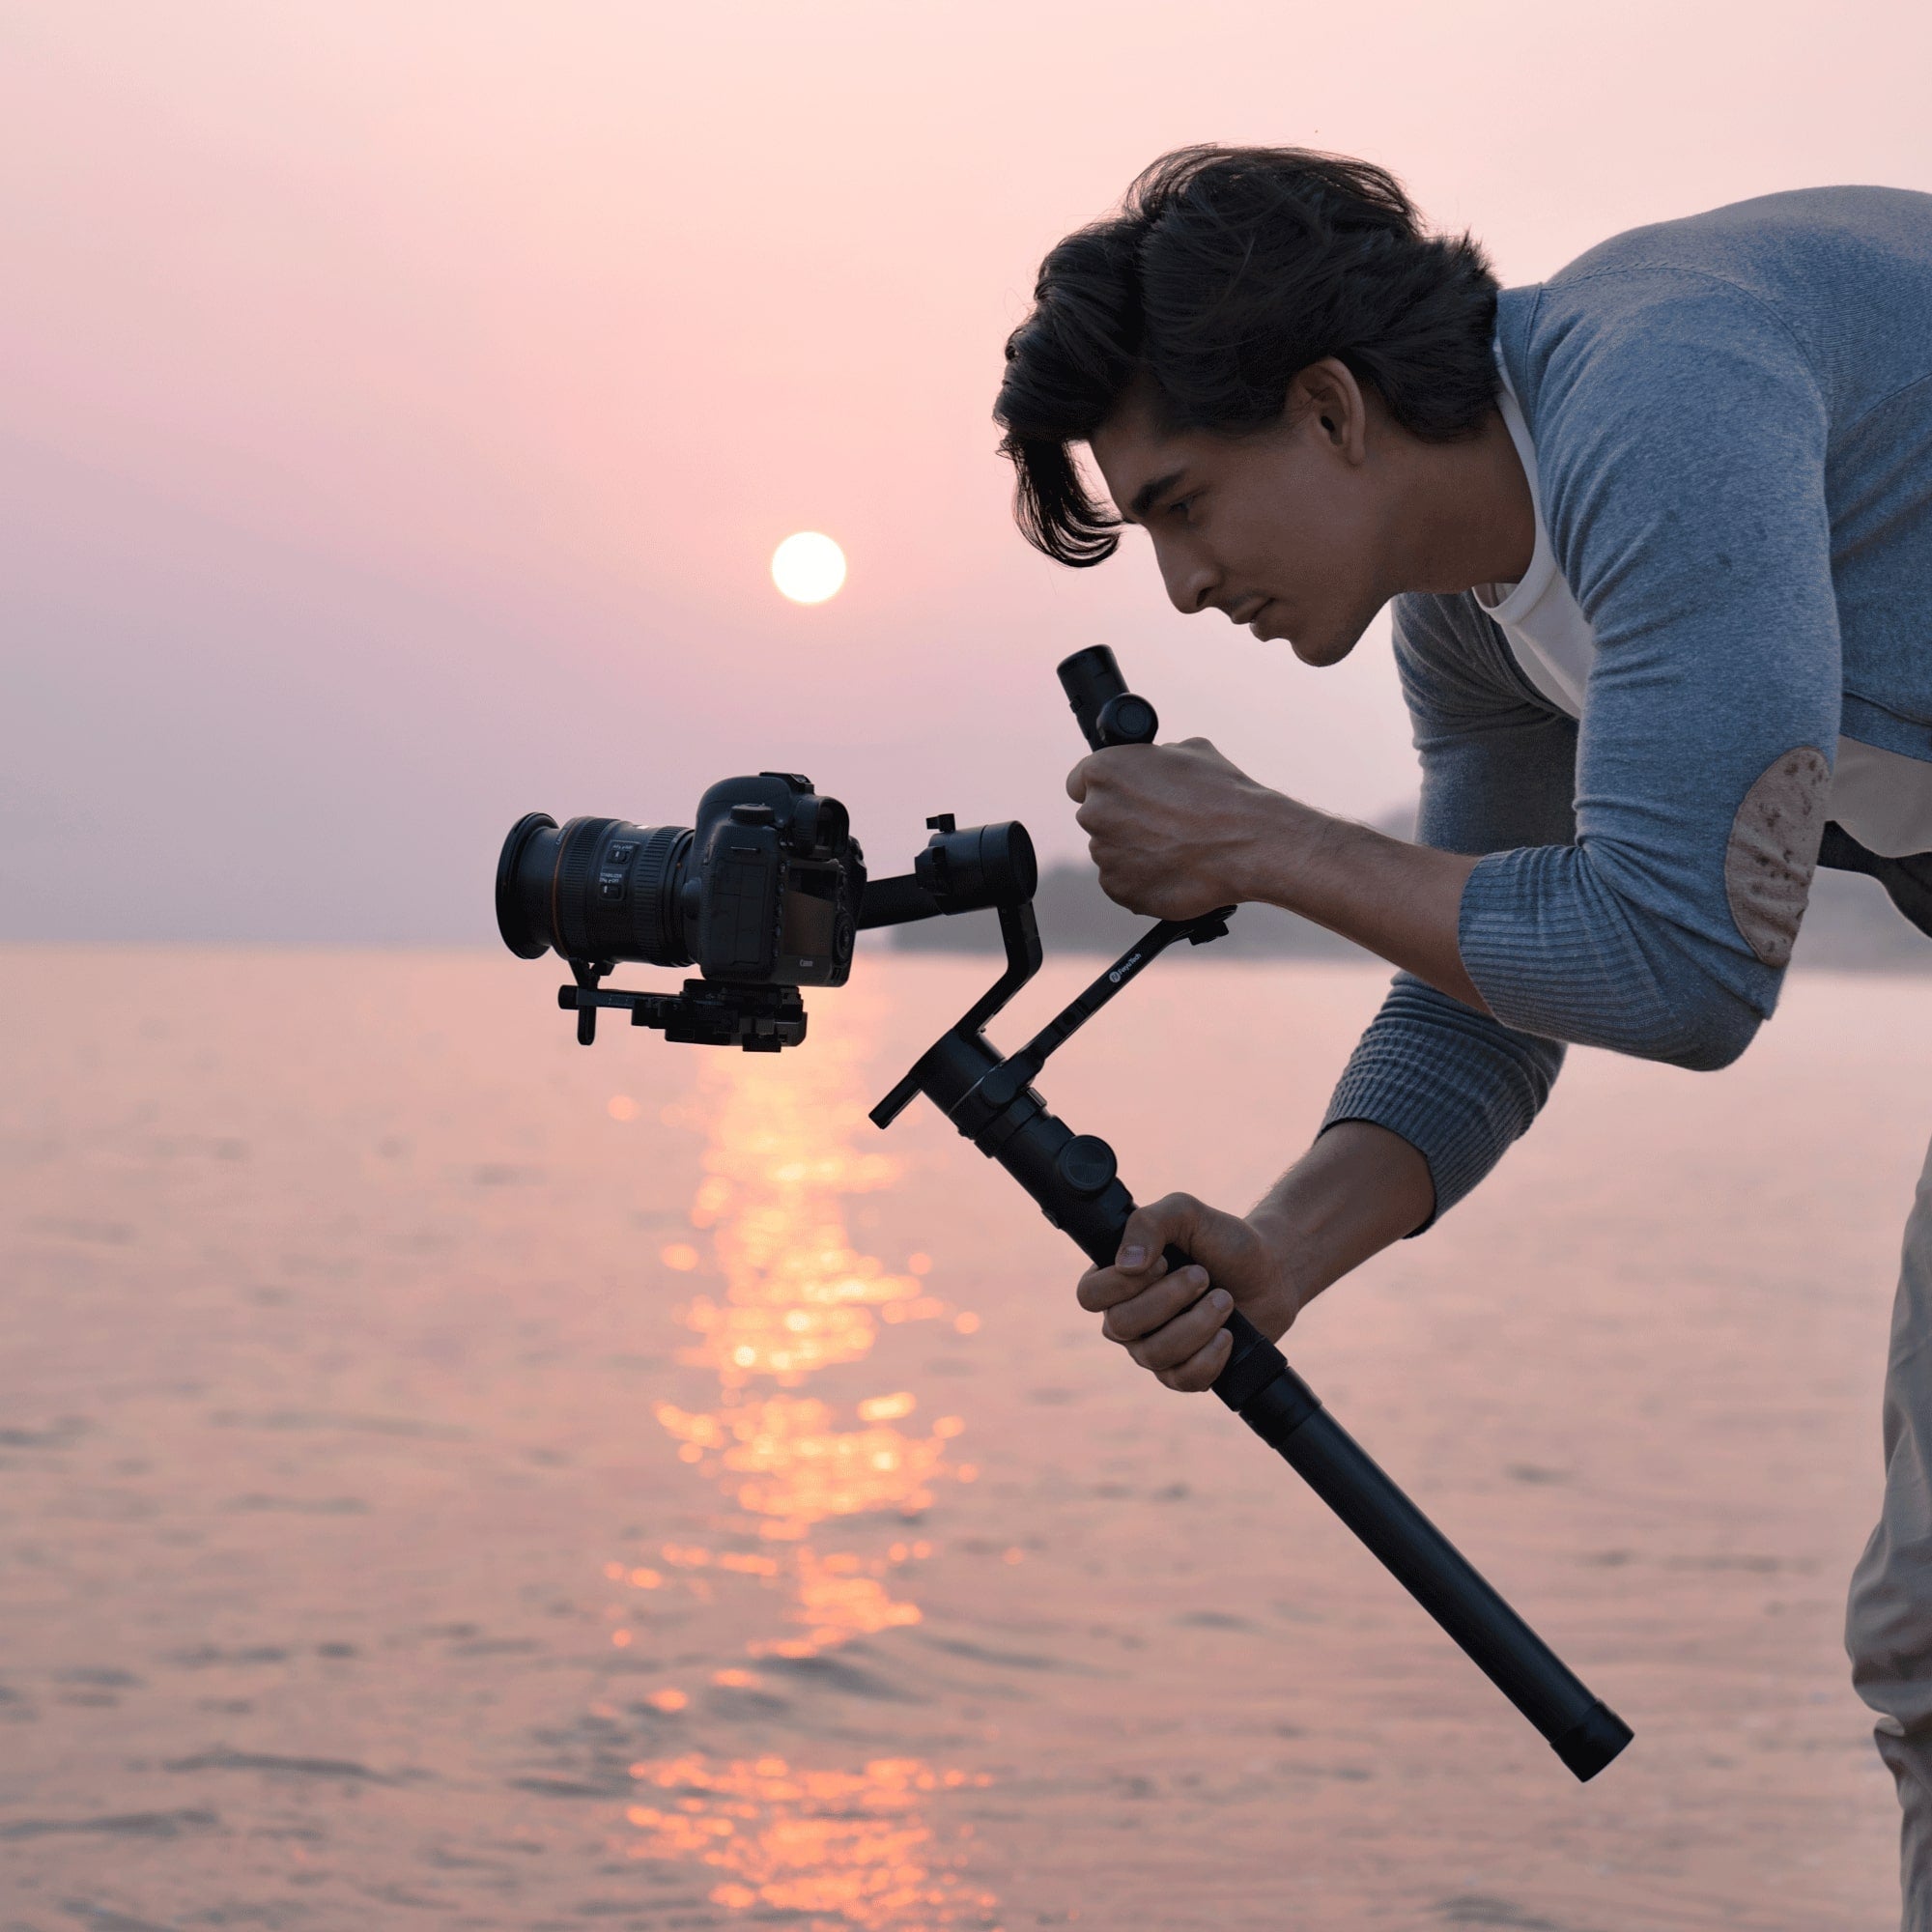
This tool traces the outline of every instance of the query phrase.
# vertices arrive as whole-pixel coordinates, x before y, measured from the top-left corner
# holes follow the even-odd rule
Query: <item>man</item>
[[[1084,1275],[1079,1298],[1167,1386],[1205,1389],[1226,1360],[1231,1305],[1278,1337],[1312,1297],[1389,1242],[1420,1232],[1478,1183],[1539,1111],[1570,1040],[1703,1069],[1728,1065],[1772,1012],[1819,859],[1875,873],[1918,924],[1932,922],[1932,197],[1863,187],[1781,194],[1613,238],[1541,286],[1500,291],[1473,241],[1427,235],[1398,183],[1371,164],[1291,150],[1187,150],[1164,158],[1137,182],[1118,216],[1066,239],[1046,258],[997,404],[1024,531],[1045,553],[1077,567],[1110,555],[1122,522],[1146,530],[1178,609],[1220,611],[1317,667],[1343,659],[1385,602],[1424,777],[1417,844],[1339,821],[1253,782],[1204,742],[1113,749],[1083,761],[1067,781],[1107,892],[1138,913],[1182,919],[1225,902],[1266,901],[1321,922],[1403,969],[1342,1077],[1317,1143],[1245,1218],[1173,1195],[1135,1213],[1115,1264]],[[1932,1162],[1907,1232],[1886,1393],[1884,1514],[1854,1577],[1846,1641],[1901,1797],[1906,1932],[1932,1932]],[[1091,497],[1075,461],[1084,444],[1117,510]],[[1169,1275],[1159,1255],[1173,1241],[1198,1263]]]

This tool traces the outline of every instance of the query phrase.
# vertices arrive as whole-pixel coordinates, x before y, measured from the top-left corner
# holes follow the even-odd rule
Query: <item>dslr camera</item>
[[[506,838],[497,868],[497,907],[499,929],[511,952],[532,960],[552,949],[570,961],[636,960],[672,968],[697,963],[706,981],[839,986],[849,974],[867,873],[843,805],[815,792],[809,778],[769,772],[716,782],[702,794],[694,828],[649,827],[609,817],[576,817],[559,827],[547,813],[526,813]]]
[[[797,774],[765,772],[713,783],[698,802],[695,827],[646,826],[610,817],[574,817],[560,827],[547,813],[528,813],[512,828],[499,856],[495,900],[500,935],[513,953],[532,960],[553,950],[570,965],[576,984],[560,989],[559,1005],[579,1014],[579,1038],[590,1042],[599,1008],[629,1009],[633,1024],[657,1028],[673,1039],[772,1052],[804,1039],[806,1023],[799,987],[843,985],[850,974],[858,929],[1031,899],[1037,879],[1031,839],[1017,822],[958,830],[950,816],[927,820],[933,836],[906,877],[870,882],[844,807]],[[676,995],[605,989],[599,983],[620,960],[700,970]]]

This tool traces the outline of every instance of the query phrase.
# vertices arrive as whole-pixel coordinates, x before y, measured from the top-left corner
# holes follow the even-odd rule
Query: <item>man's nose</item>
[[[1179,547],[1169,546],[1160,551],[1159,560],[1166,590],[1176,609],[1183,614],[1194,614],[1208,608],[1217,581],[1217,574],[1208,559]]]

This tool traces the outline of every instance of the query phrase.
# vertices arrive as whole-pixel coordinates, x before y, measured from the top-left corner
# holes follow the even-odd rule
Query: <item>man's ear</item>
[[[1288,405],[1291,417],[1302,419],[1305,427],[1334,452],[1352,464],[1362,463],[1367,452],[1368,412],[1365,395],[1351,371],[1337,358],[1327,357],[1307,366],[1291,381]]]

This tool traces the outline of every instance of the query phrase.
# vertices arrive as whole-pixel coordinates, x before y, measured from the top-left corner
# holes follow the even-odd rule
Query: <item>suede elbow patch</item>
[[[1788,963],[1802,920],[1829,810],[1832,776],[1828,760],[1816,747],[1801,746],[1776,757],[1749,788],[1736,815],[1726,847],[1724,874],[1728,907],[1738,931],[1761,963],[1780,969]]]

